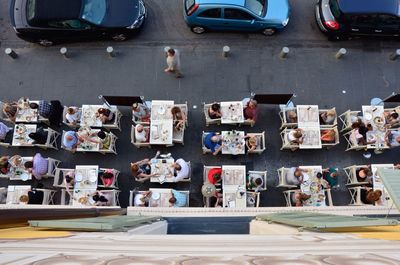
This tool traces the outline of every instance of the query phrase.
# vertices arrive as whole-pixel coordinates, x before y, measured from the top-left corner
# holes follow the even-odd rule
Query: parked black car
[[[143,0],[11,0],[10,9],[11,22],[16,32],[18,37],[27,41],[36,43],[46,46],[67,41],[78,41],[103,38],[110,38],[116,41],[124,41],[141,28],[146,17],[146,9]]]
[[[390,36],[400,36],[400,0],[319,0],[315,7],[315,14],[317,23],[322,32],[329,36],[332,39],[345,39],[354,35]]]

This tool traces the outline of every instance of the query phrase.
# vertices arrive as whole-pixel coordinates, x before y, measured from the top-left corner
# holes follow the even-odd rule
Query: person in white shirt
[[[174,73],[176,78],[180,78],[183,77],[180,71],[180,55],[178,50],[176,49],[172,49],[170,48],[166,53],[166,59],[167,65],[168,67],[164,70],[167,74],[169,72]]]
[[[289,141],[292,143],[302,144],[303,143],[304,135],[304,131],[302,129],[298,128],[297,129],[293,129],[289,132],[287,136]]]
[[[68,122],[69,123],[73,125],[77,124],[79,121],[81,116],[81,112],[78,107],[69,107],[66,112],[66,113],[65,117]]]
[[[152,192],[150,191],[146,191],[142,193],[137,193],[134,198],[134,206],[138,207],[142,207],[147,206],[151,195],[152,195]]]
[[[147,130],[143,127],[144,126],[140,124],[135,126],[135,136],[136,142],[143,143],[147,142],[148,140],[148,130]]]
[[[173,182],[178,182],[183,180],[184,179],[189,177],[189,172],[190,170],[189,165],[186,161],[181,158],[179,160],[178,158],[172,166],[175,170],[176,174],[176,176],[172,177]]]

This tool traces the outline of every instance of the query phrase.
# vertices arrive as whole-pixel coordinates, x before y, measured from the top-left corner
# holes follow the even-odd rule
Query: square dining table
[[[224,154],[229,154],[234,155],[245,154],[245,132],[243,131],[222,131],[221,133],[222,139],[223,137],[222,144],[222,148],[221,153]]]
[[[15,124],[14,129],[12,142],[12,146],[33,146],[33,144],[34,140],[29,137],[28,134],[36,132],[37,128],[37,124],[27,124],[17,123],[19,124]]]
[[[86,206],[90,205],[90,196],[95,193],[97,189],[98,179],[98,173],[99,167],[96,165],[77,165],[75,168],[75,176],[73,192],[74,199],[73,200],[73,206]]]
[[[19,200],[22,195],[27,195],[28,197],[28,193],[31,189],[31,186],[29,185],[9,185],[7,191],[7,195],[6,204],[19,204],[20,202]]]
[[[174,159],[172,158],[168,158],[166,159],[152,159],[151,162],[151,173],[153,173],[157,175],[150,178],[150,182],[157,182],[161,183],[168,182],[170,183],[174,181],[172,181],[174,170],[172,167],[174,163]]]
[[[224,124],[236,124],[243,123],[244,121],[243,103],[240,101],[228,101],[224,102],[221,102],[220,105],[221,109],[220,110],[222,115],[221,118],[221,123]]]

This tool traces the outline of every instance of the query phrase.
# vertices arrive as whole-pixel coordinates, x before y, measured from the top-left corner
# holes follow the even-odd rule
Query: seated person
[[[81,114],[81,112],[78,107],[77,107],[71,106],[73,107],[68,107],[65,116],[65,118],[69,124],[74,125],[75,125],[80,122]]]
[[[25,204],[35,204],[39,205],[43,204],[44,192],[40,190],[33,189],[28,192],[28,195],[21,195],[19,199],[20,203]]]
[[[257,136],[249,134],[248,133],[245,137],[246,141],[246,145],[248,149],[248,151],[253,151],[257,148],[258,144],[258,141]]]
[[[400,146],[400,130],[396,130],[394,131],[387,131],[385,136],[385,140],[388,146],[391,147],[391,148]]]
[[[208,109],[208,114],[211,119],[218,119],[222,117],[221,110],[221,108],[220,103],[213,103]]]
[[[295,110],[290,110],[286,112],[286,115],[287,119],[286,119],[288,123],[297,123],[298,121],[298,119],[297,114]]]
[[[28,161],[24,163],[24,166],[26,170],[28,170],[36,180],[41,180],[43,176],[47,175],[48,171],[48,160],[42,157],[40,153],[36,153],[34,156],[32,161]]]
[[[215,155],[216,155],[221,151],[222,147],[222,137],[219,133],[211,132],[206,135],[204,139],[204,146],[209,149],[210,149],[214,156]]]
[[[105,150],[109,150],[111,145],[112,139],[111,134],[102,130],[100,130],[97,134],[98,137],[100,142],[100,149]]]
[[[214,208],[221,207],[222,207],[223,201],[223,194],[220,192],[216,191],[213,196],[209,198],[209,206],[212,207],[216,207]]]
[[[38,111],[38,113],[41,117],[49,119],[51,113],[53,110],[52,105],[48,102],[44,100],[40,100],[39,103],[40,104],[34,103],[29,103],[29,107],[32,109],[37,109]]]
[[[360,195],[362,203],[367,204],[375,204],[375,202],[379,201],[382,195],[382,191],[380,190],[375,190],[368,188],[364,188],[360,190],[361,194]]]
[[[144,128],[143,125],[139,124],[135,126],[135,139],[137,143],[145,143],[149,141],[149,128]]]
[[[8,133],[9,132],[13,130],[13,128],[9,127],[3,123],[1,121],[0,123],[0,142],[4,142]]]
[[[294,192],[296,193],[292,193],[291,200],[292,204],[293,204],[297,207],[302,207],[305,201],[312,197],[311,196],[311,195],[306,194],[301,192]]]
[[[39,127],[36,131],[36,132],[29,133],[29,139],[30,137],[33,141],[34,139],[33,144],[38,144],[42,145],[46,144],[48,136],[48,132],[44,130],[44,128],[43,127]]]
[[[399,123],[400,122],[400,118],[399,114],[395,111],[389,112],[385,111],[384,113],[386,124],[390,127]]]
[[[210,183],[215,185],[217,183],[221,181],[222,179],[221,174],[222,176],[222,168],[212,168],[208,173],[207,178]]]
[[[329,125],[333,124],[336,117],[336,113],[334,109],[330,109],[330,110],[325,111],[320,114],[320,118],[321,124]]]
[[[62,144],[65,148],[70,150],[75,151],[80,141],[77,132],[73,131],[66,131],[62,140]]]
[[[321,139],[322,143],[333,143],[335,142],[335,138],[336,134],[334,130],[330,129],[331,130],[321,130]]]
[[[189,174],[190,170],[189,165],[186,161],[181,158],[179,160],[178,158],[172,166],[173,167],[175,171],[175,176],[171,178],[173,182],[178,182],[189,177]]]
[[[70,190],[70,188],[74,186],[75,174],[75,172],[73,171],[68,171],[64,176],[64,180],[63,182],[66,189],[66,192],[70,195],[71,199],[73,196]]]
[[[7,173],[8,175],[11,165],[9,162],[9,156],[1,156],[0,159],[0,174],[6,175]]]
[[[131,165],[131,172],[134,177],[136,181],[143,183],[144,181],[149,180],[152,176],[156,176],[155,175],[154,173],[151,173],[151,167],[150,160],[148,159],[143,159],[143,160],[133,163],[129,164]]]
[[[262,188],[263,190],[264,182],[263,178],[261,175],[252,173],[252,174],[249,175],[248,178],[247,188],[251,190],[255,189],[254,190],[254,192],[259,192]]]
[[[10,157],[8,161],[8,163],[9,163],[11,167],[21,167],[23,166],[22,163],[23,160],[21,156],[19,155],[15,155],[11,157]]]
[[[171,192],[171,197],[169,200],[170,206],[173,207],[184,207],[187,205],[187,201],[188,199],[186,194],[182,192],[172,189]]]
[[[96,191],[92,196],[93,204],[95,206],[110,206],[111,202],[109,197],[108,199],[105,194],[100,191]]]
[[[243,113],[244,113],[244,117],[246,121],[250,121],[253,125],[256,122],[258,114],[257,101],[250,99],[252,100],[249,100],[244,108]]]
[[[185,128],[186,116],[184,112],[182,111],[180,107],[176,106],[173,106],[171,110],[172,116],[174,123],[174,129],[178,130],[179,131]]]
[[[107,169],[105,170],[99,170],[99,174],[98,174],[100,179],[104,186],[109,187],[113,185],[115,176],[114,173],[113,169]]]
[[[299,128],[290,130],[287,135],[289,142],[295,144],[302,144],[304,139],[304,131],[302,129]]]
[[[317,183],[318,183],[321,189],[330,189],[330,185],[329,184],[323,177],[323,173],[319,172],[316,174],[316,178],[318,179]]]
[[[331,167],[323,169],[322,174],[323,174],[323,178],[327,181],[330,187],[336,187],[338,184],[338,169],[333,167]]]
[[[149,108],[145,105],[141,103],[133,103],[132,106],[132,114],[138,121],[145,122],[149,122],[150,120],[151,112]]]
[[[355,144],[362,145],[366,145],[367,143],[367,137],[366,135],[369,129],[367,127],[361,120],[361,119],[358,118],[352,125],[352,136],[355,140],[356,141]]]
[[[356,177],[358,182],[368,182],[370,186],[373,182],[373,174],[369,167],[364,167],[357,170],[356,171]]]
[[[102,123],[113,123],[115,119],[115,115],[110,109],[106,108],[99,108],[96,113],[96,117],[98,117],[100,119]]]
[[[152,194],[152,192],[150,191],[146,191],[142,193],[137,193],[134,198],[134,206],[139,207],[144,207],[148,206],[150,198]]]
[[[3,108],[3,110],[2,110],[5,116],[11,120],[11,121],[15,123],[17,114],[18,112],[18,103],[16,102],[10,102],[8,103],[4,103]]]
[[[306,170],[298,168],[299,167],[291,167],[287,172],[285,176],[286,182],[289,185],[293,185],[298,186],[303,182],[304,176],[305,175],[307,175]]]

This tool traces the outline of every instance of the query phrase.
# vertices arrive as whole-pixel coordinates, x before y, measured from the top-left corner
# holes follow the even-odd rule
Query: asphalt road
[[[330,42],[319,31],[314,21],[313,10],[314,1],[291,1],[292,13],[288,27],[276,36],[266,37],[259,34],[229,33],[208,33],[201,35],[194,35],[183,21],[181,0],[147,0],[146,4],[150,12],[144,28],[136,37],[123,43],[107,42],[76,43],[66,45],[72,56],[66,61],[59,53],[60,46],[45,48],[17,39],[9,23],[7,1],[0,1],[0,31],[1,49],[8,47],[15,48],[20,57],[13,61],[0,52],[1,101],[15,100],[22,96],[27,96],[33,99],[59,99],[66,105],[97,104],[97,95],[143,95],[147,99],[173,99],[178,103],[187,101],[190,107],[189,126],[186,133],[184,146],[177,145],[171,148],[160,148],[165,152],[171,152],[175,158],[183,157],[194,165],[192,183],[173,184],[165,186],[191,190],[191,206],[201,206],[202,165],[246,164],[249,170],[268,169],[268,190],[262,193],[262,206],[281,206],[285,204],[281,191],[275,188],[277,181],[276,169],[283,166],[314,165],[344,167],[354,164],[398,162],[398,150],[390,150],[381,155],[375,155],[369,160],[365,160],[359,152],[345,152],[345,143],[342,137],[340,145],[328,150],[315,150],[291,152],[280,151],[278,106],[261,106],[260,120],[254,128],[243,128],[248,132],[267,131],[267,149],[261,156],[217,157],[201,154],[201,131],[220,130],[232,127],[221,126],[205,127],[200,103],[218,100],[239,100],[253,92],[260,93],[294,93],[298,96],[293,100],[297,104],[317,104],[322,108],[335,106],[339,114],[349,109],[360,110],[362,104],[368,104],[371,98],[377,96],[384,98],[392,92],[399,91],[400,62],[390,62],[387,55],[400,46],[398,40],[364,39],[336,42]],[[117,132],[119,139],[117,143],[118,155],[80,154],[71,154],[65,151],[43,151],[39,149],[0,148],[0,154],[16,154],[31,155],[37,152],[62,160],[62,167],[72,167],[78,164],[98,164],[102,167],[112,167],[121,170],[120,187],[122,191],[120,198],[122,206],[128,205],[129,190],[135,187],[142,189],[161,186],[147,183],[142,186],[132,180],[129,170],[129,162],[153,156],[157,149],[138,149],[130,144],[131,117],[128,109],[124,108],[122,133]],[[167,45],[181,50],[184,78],[179,80],[164,74],[165,60],[162,48]],[[348,191],[344,186],[345,178],[342,172],[340,189],[333,193],[335,205],[346,205],[349,201]],[[341,47],[348,48],[348,54],[343,60],[336,60],[333,55]],[[284,60],[277,57],[282,46],[288,46],[291,50],[288,58]],[[105,48],[111,44],[118,53],[116,58],[111,59],[106,56]],[[229,45],[233,53],[227,59],[220,57],[223,45]],[[0,185],[5,186],[11,182],[0,180]]]

